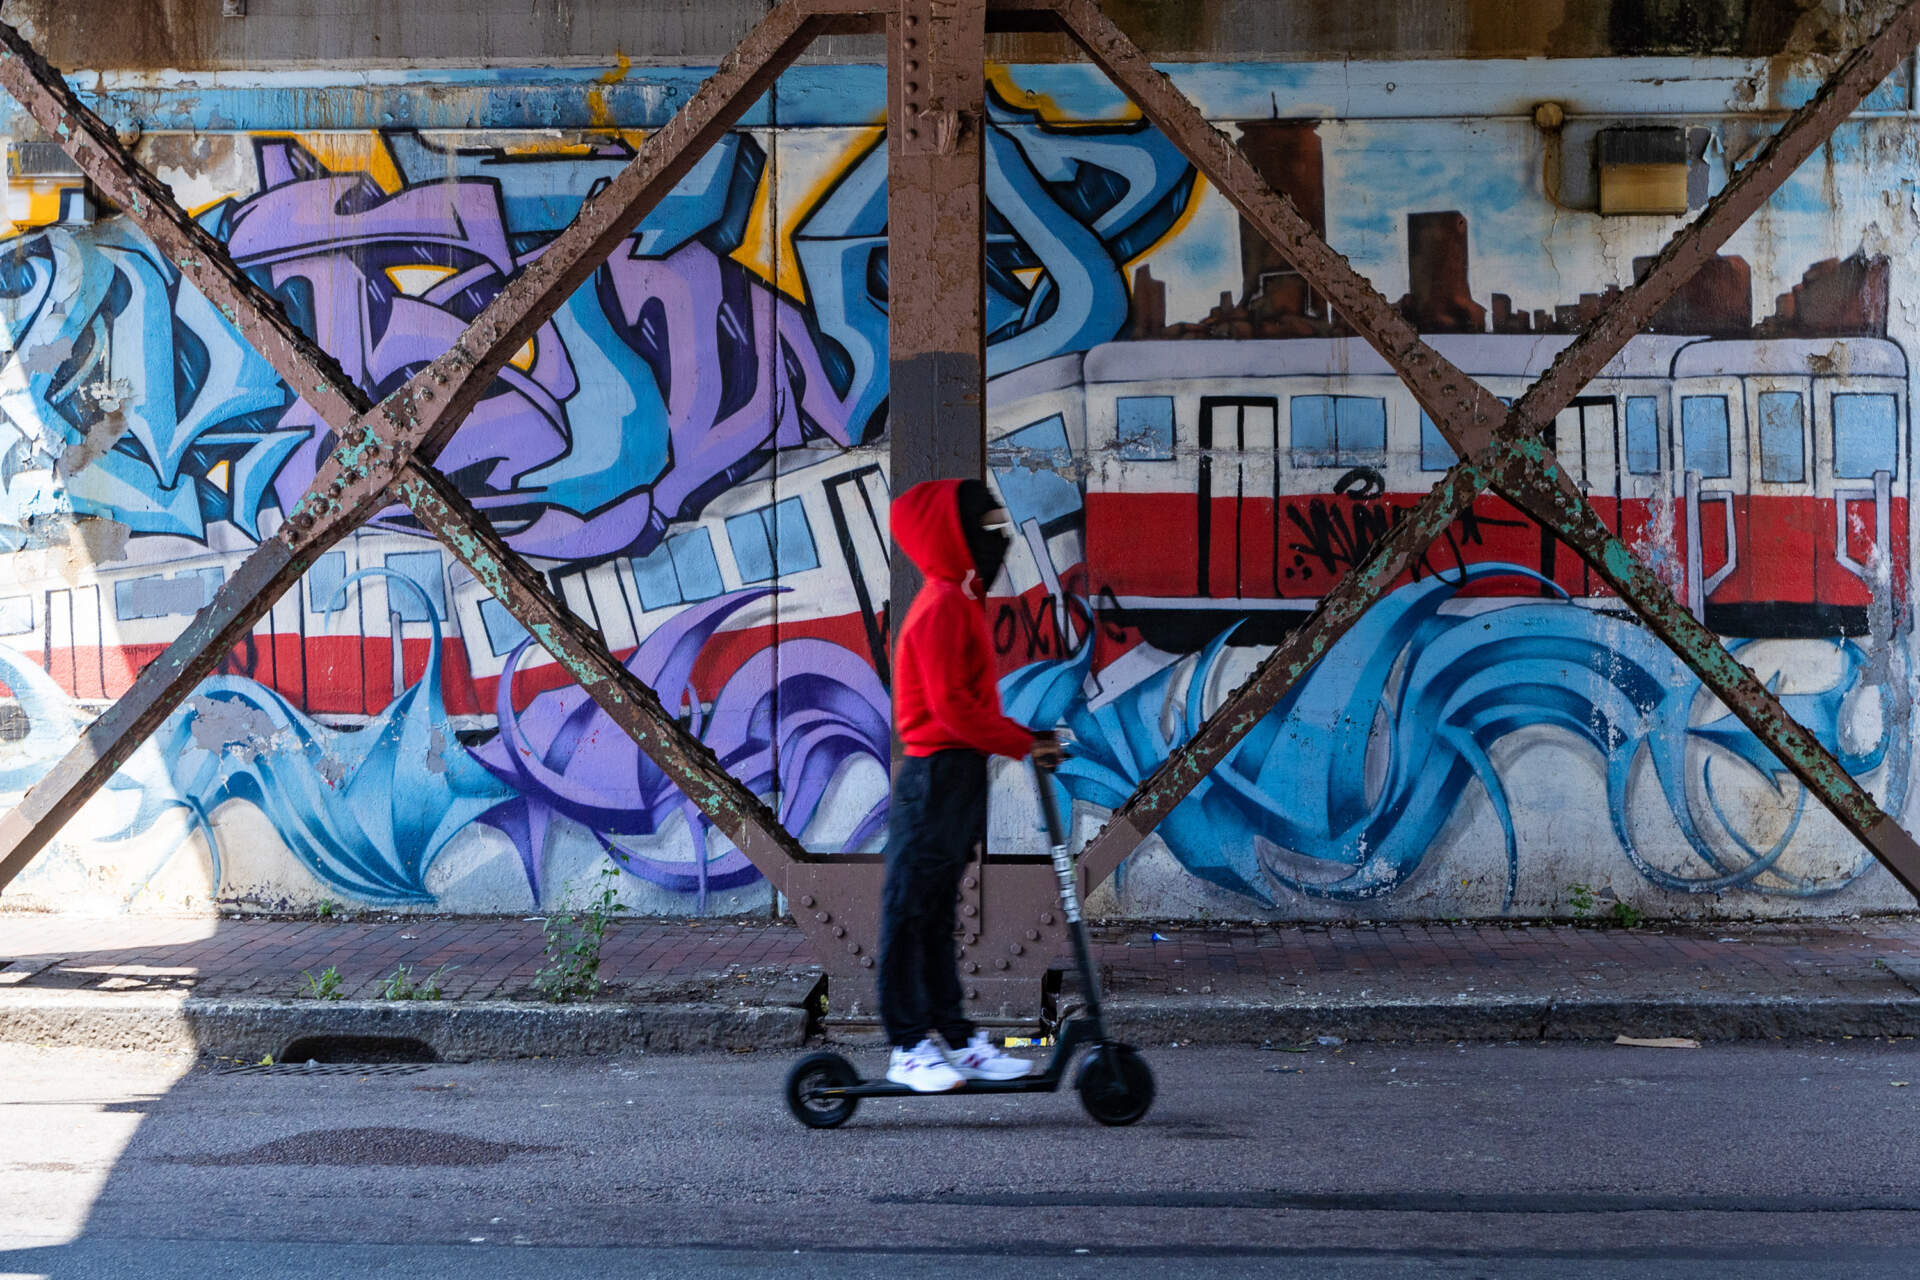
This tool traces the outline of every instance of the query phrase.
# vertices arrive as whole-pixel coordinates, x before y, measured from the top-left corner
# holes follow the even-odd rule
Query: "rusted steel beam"
[[[898,0],[888,18],[888,197],[889,485],[895,495],[926,479],[985,476],[984,236],[983,232],[985,0]],[[920,582],[909,559],[896,551],[891,558],[889,617],[902,618]]]
[[[1703,209],[1700,215],[1657,254],[1647,273],[1591,321],[1512,408],[1524,431],[1537,432],[1576,396],[1625,345],[1772,195],[1920,42],[1920,0],[1909,0],[1880,29],[1836,68],[1816,93],[1764,142],[1758,152]]]
[[[665,126],[648,137],[627,169],[583,208],[546,254],[489,306],[448,353],[374,408],[328,356],[290,326],[275,302],[238,270],[221,244],[207,236],[15,31],[0,43],[0,84],[16,95],[102,189],[124,200],[125,212],[215,303],[300,395],[319,410],[340,441],[304,498],[122,698],[83,730],[74,748],[0,821],[0,889],[4,887],[250,630],[320,552],[389,503],[389,488],[416,453],[430,461],[512,355],[693,164],[702,150],[720,136],[808,43],[815,25],[857,8],[846,0],[788,0],[765,18]]]
[[[395,492],[427,528],[567,671],[600,706],[766,877],[776,881],[788,861],[808,861],[809,854],[781,825],[774,813],[722,767],[718,759],[665,709],[658,696],[611,654],[600,634],[568,610],[553,593],[544,577],[508,546],[483,515],[441,472],[417,461],[409,465]]]
[[[1777,697],[1723,646],[1718,637],[1676,600],[1665,583],[1609,528],[1586,500],[1570,497],[1523,457],[1496,480],[1497,487],[1580,555],[1701,680],[1837,818],[1914,895],[1920,898],[1920,844],[1880,807],[1818,739],[1786,711]]]

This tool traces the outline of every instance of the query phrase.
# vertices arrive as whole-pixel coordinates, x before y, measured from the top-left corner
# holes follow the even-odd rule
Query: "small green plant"
[[[441,1000],[443,995],[442,983],[447,975],[458,966],[442,965],[424,978],[416,979],[407,965],[398,965],[393,974],[383,980],[379,998],[387,1000]]]
[[[1610,915],[1612,922],[1619,927],[1629,929],[1636,928],[1644,922],[1644,915],[1641,910],[1623,901],[1616,901],[1611,908]]]
[[[322,898],[318,904],[316,910],[317,917],[323,920],[330,919],[335,915],[336,905],[331,898]]]
[[[1592,885],[1577,882],[1567,885],[1567,902],[1574,915],[1579,918],[1589,917],[1593,912],[1597,904],[1597,893]]]
[[[540,997],[558,1003],[590,999],[602,988],[599,969],[605,935],[614,915],[627,909],[618,899],[619,868],[608,864],[598,875],[597,888],[584,912],[548,915],[543,926],[546,964],[536,974],[533,985]]]
[[[303,971],[302,976],[305,981],[301,994],[319,1000],[338,1000],[343,998],[342,985],[343,980],[337,966],[330,965],[316,975],[310,971]]]

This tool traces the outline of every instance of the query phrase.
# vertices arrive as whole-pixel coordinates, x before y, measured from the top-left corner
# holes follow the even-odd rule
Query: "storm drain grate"
[[[229,1075],[277,1076],[395,1076],[416,1074],[430,1070],[434,1064],[394,1062],[365,1063],[314,1062],[308,1061],[241,1064],[221,1068],[216,1074]]]

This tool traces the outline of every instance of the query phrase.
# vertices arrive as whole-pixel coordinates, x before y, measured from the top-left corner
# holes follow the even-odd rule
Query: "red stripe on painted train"
[[[1357,339],[1116,343],[998,377],[990,392],[1001,455],[1016,461],[1059,440],[1085,461],[1085,557],[1090,579],[1134,616],[1235,619],[1313,602],[1419,500],[1454,459],[1450,449],[1382,359]],[[1660,570],[1684,604],[1730,635],[1857,630],[1880,582],[1904,602],[1910,562],[1911,437],[1906,356],[1896,344],[1880,338],[1722,340],[1644,335],[1633,340],[1553,423],[1550,439],[1564,467],[1612,529]],[[1472,562],[1507,561],[1538,570],[1576,598],[1603,599],[1611,594],[1575,556],[1503,500],[1483,494],[1403,581]],[[1518,396],[1572,339],[1560,335],[1433,335],[1433,346],[1503,399]],[[1486,593],[1538,594],[1518,579],[1484,586]]]

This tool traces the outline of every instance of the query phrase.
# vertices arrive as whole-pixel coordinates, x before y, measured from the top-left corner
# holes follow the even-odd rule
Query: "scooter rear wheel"
[[[791,1069],[786,1080],[785,1093],[787,1104],[794,1117],[809,1127],[825,1129],[839,1126],[854,1114],[859,1099],[847,1096],[822,1096],[821,1089],[851,1086],[861,1082],[857,1071],[843,1056],[829,1052],[816,1052],[803,1057]]]
[[[1143,1057],[1133,1047],[1122,1044],[1097,1045],[1081,1064],[1075,1083],[1084,1108],[1091,1117],[1103,1125],[1122,1126],[1135,1123],[1147,1114],[1155,1097],[1153,1076]]]

